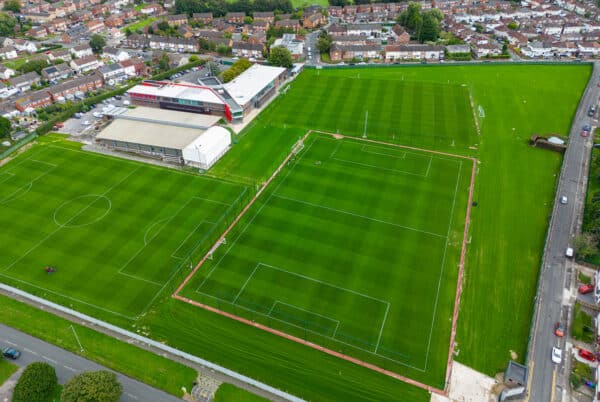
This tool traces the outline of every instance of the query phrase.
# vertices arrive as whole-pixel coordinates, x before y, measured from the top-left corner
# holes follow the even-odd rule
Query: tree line
[[[257,12],[272,11],[283,13],[291,13],[295,10],[290,0],[236,0],[232,1],[212,0],[176,0],[175,7],[177,13],[185,13],[191,16],[194,13],[201,13],[210,12],[216,17],[223,16],[229,12],[243,12],[247,15]]]

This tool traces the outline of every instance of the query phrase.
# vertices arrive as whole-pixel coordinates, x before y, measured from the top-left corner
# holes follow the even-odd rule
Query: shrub
[[[65,384],[61,397],[63,402],[91,402],[95,401],[110,402],[115,402],[119,401],[122,391],[122,386],[114,373],[107,371],[96,371],[94,372],[85,372],[72,378]]]
[[[39,362],[35,362],[26,367],[15,387],[12,402],[42,402],[46,401],[56,388],[57,384],[57,377],[54,369],[50,364]]]

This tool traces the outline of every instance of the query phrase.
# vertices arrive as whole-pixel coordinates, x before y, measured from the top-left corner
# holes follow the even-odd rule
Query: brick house
[[[30,110],[45,107],[51,105],[53,101],[49,93],[45,90],[41,90],[29,94],[20,98],[15,101],[15,108],[20,111],[24,112],[29,109]]]
[[[240,41],[238,42],[234,42],[232,46],[232,53],[234,56],[248,58],[263,58],[264,44],[256,44],[245,42]]]

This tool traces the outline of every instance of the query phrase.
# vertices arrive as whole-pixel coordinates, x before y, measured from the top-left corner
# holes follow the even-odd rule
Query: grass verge
[[[229,402],[233,401],[240,402],[267,402],[268,400],[237,387],[231,384],[223,383],[219,388],[216,393],[213,400],[215,402]]]
[[[3,313],[0,317],[0,322],[56,345],[84,357],[176,396],[181,397],[181,387],[186,386],[189,390],[196,377],[196,371],[188,367],[90,329],[49,313],[9,298],[5,296],[0,296],[0,309]],[[71,326],[75,329],[84,348],[82,353],[73,334]]]
[[[1,385],[11,376],[19,369],[17,368],[19,367],[3,358],[0,358],[0,385]]]

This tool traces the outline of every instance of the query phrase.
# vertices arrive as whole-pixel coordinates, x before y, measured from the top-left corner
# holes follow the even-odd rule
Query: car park
[[[554,331],[555,335],[559,337],[563,337],[564,335],[564,328],[560,322],[558,320],[555,324]]]
[[[557,347],[553,347],[552,349],[552,353],[551,357],[553,362],[557,364],[560,364],[562,361],[562,351],[561,349]]]
[[[585,284],[580,286],[579,285],[578,292],[581,294],[586,294],[591,293],[594,289],[594,285],[590,284]]]
[[[18,359],[20,357],[21,353],[20,351],[13,348],[7,347],[6,347],[2,349],[2,353],[4,357],[14,360]]]
[[[578,355],[584,359],[590,361],[590,362],[594,362],[596,360],[594,354],[591,352],[585,349],[580,348],[578,351]]]

